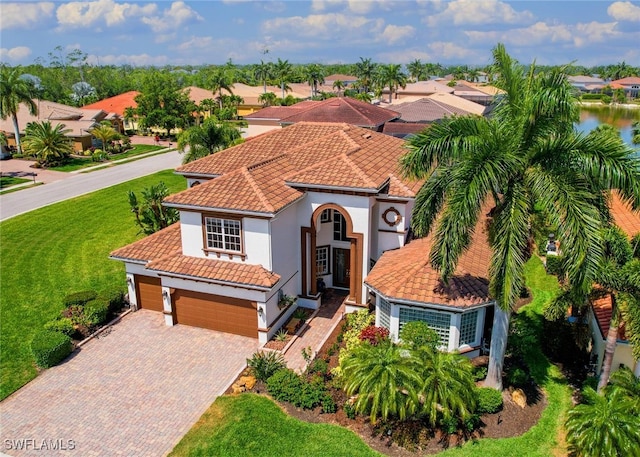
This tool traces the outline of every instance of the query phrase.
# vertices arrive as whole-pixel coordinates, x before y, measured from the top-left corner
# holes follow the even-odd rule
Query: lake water
[[[580,112],[580,122],[577,126],[578,130],[587,133],[601,124],[609,124],[619,129],[623,140],[633,147],[637,147],[632,144],[631,139],[631,126],[633,122],[640,119],[640,109],[613,107],[608,106],[588,107],[582,106]]]

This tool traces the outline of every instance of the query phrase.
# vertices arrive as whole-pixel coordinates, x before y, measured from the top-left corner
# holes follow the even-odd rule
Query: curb
[[[81,341],[76,345],[75,349],[81,348],[83,346],[88,342],[93,339],[119,321],[127,315],[133,312],[133,309],[128,309],[118,316],[90,335]]]

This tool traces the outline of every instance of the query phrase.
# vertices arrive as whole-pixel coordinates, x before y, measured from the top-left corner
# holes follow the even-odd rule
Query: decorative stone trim
[[[402,219],[400,212],[394,207],[391,207],[383,212],[382,217],[385,223],[391,227],[398,225]]]

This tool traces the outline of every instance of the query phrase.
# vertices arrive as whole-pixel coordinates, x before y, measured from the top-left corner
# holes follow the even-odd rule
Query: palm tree
[[[258,102],[262,104],[265,107],[269,106],[273,106],[276,102],[277,98],[276,94],[272,92],[265,92],[258,97]]]
[[[219,121],[212,117],[208,117],[201,126],[197,126],[191,127],[179,134],[177,143],[177,147],[180,152],[186,154],[182,163],[187,163],[212,154],[238,143],[241,141],[241,134],[238,128],[233,124]]]
[[[179,220],[179,212],[174,208],[167,207],[162,205],[162,201],[169,195],[169,190],[163,182],[159,182],[158,184],[145,188],[141,192],[142,199],[140,202],[133,191],[128,191],[128,197],[131,210],[134,214],[136,219],[136,223],[141,229],[141,233],[149,235],[167,227]]]
[[[227,91],[231,95],[233,95],[232,90],[234,86],[233,83],[233,76],[230,71],[226,68],[220,68],[215,70],[208,79],[207,83],[209,87],[212,91],[214,96],[218,94],[217,98],[219,102],[220,109],[222,109],[222,99],[223,95],[222,92],[223,90]]]
[[[4,120],[11,116],[14,130],[17,152],[21,154],[22,150],[19,125],[17,115],[21,104],[24,104],[31,115],[37,115],[38,111],[38,107],[32,98],[32,92],[33,86],[26,80],[21,78],[21,67],[16,67],[12,68],[4,65],[0,68],[0,118]]]
[[[259,81],[263,83],[263,93],[267,93],[267,83],[273,76],[273,64],[270,62],[265,63],[262,59],[260,63],[255,67],[255,78]]]
[[[632,142],[637,145],[640,144],[640,121],[634,121],[632,124]]]
[[[324,84],[324,74],[323,70],[321,66],[317,64],[309,64],[304,70],[306,81],[310,85],[311,89],[311,97],[317,96],[318,91],[318,85]]]
[[[595,280],[598,285],[596,291],[601,294],[608,294],[611,298],[611,313],[610,323],[605,345],[605,353],[598,385],[598,392],[602,391],[609,381],[613,359],[617,344],[618,330],[623,311],[632,308],[640,308],[640,259],[633,259],[633,249],[629,240],[620,228],[613,226],[603,233],[605,253],[596,275]]]
[[[603,396],[599,395],[592,389],[588,387],[583,392],[586,402],[577,406],[568,412],[565,424],[570,453],[574,456],[587,457],[614,457],[623,456],[636,457],[640,456],[640,416],[633,413],[633,403],[619,390],[614,389],[609,393]]]
[[[73,150],[72,141],[66,135],[71,132],[71,129],[66,129],[66,124],[58,124],[54,128],[48,120],[41,122],[30,122],[25,129],[24,146],[24,150],[27,154],[37,157],[38,162],[43,166],[50,166],[61,162],[69,156]]]
[[[425,67],[419,59],[416,59],[406,65],[407,70],[409,74],[414,81],[421,81],[425,74]]]
[[[291,78],[293,73],[293,68],[291,64],[286,60],[282,61],[279,57],[278,60],[274,67],[274,73],[275,77],[280,85],[282,92],[282,98],[285,99],[285,90],[288,86],[288,83],[291,82]]]
[[[422,368],[420,373],[421,383],[418,391],[422,410],[431,426],[436,426],[440,415],[445,419],[457,418],[464,420],[472,415],[476,405],[475,392],[475,385],[472,373],[472,367],[469,359],[457,354],[442,352],[425,347],[414,350],[414,354],[419,358],[418,366]]]
[[[369,92],[359,92],[353,97],[356,99],[364,102],[371,103],[372,99],[373,99]]]
[[[379,74],[379,78],[380,82],[383,87],[389,87],[389,103],[391,103],[393,94],[395,91],[397,96],[397,91],[399,87],[406,88],[407,76],[403,73],[399,64],[389,64],[381,66],[381,70]]]
[[[347,357],[342,360],[340,365],[345,382],[343,387],[348,396],[358,394],[353,406],[356,412],[362,414],[369,414],[373,423],[379,416],[384,420],[392,416],[396,416],[402,419],[412,414],[418,401],[414,387],[420,384],[418,372],[415,367],[415,359],[406,351],[386,339],[374,346],[367,342],[361,344],[352,350]]]
[[[132,107],[126,107],[124,110],[124,118],[127,123],[133,128],[133,123],[137,116],[136,113],[136,109]]]
[[[102,149],[107,150],[111,142],[122,137],[108,122],[95,127],[90,130],[91,135],[100,141],[102,145]]]
[[[376,64],[372,63],[370,58],[365,59],[360,56],[360,62],[355,64],[355,74],[358,78],[365,92],[369,92],[373,83],[376,68]]]
[[[344,88],[345,87],[345,83],[344,82],[340,80],[337,80],[333,82],[332,88],[336,90],[338,94],[339,95]]]
[[[511,311],[524,287],[524,266],[529,257],[533,238],[531,224],[534,205],[542,206],[562,239],[569,279],[579,293],[587,294],[602,253],[600,231],[606,216],[606,190],[618,188],[624,200],[640,207],[640,159],[634,156],[633,150],[617,139],[603,136],[577,134],[573,126],[578,117],[577,107],[562,69],[554,68],[547,73],[537,72],[534,65],[526,72],[524,67],[511,59],[500,43],[493,51],[494,65],[500,77],[497,85],[506,92],[490,118],[467,116],[449,118],[412,137],[408,142],[408,153],[402,158],[402,167],[408,176],[425,181],[417,195],[412,217],[412,229],[418,237],[434,232],[435,239],[430,254],[431,265],[440,272],[445,282],[451,277],[462,254],[468,248],[476,225],[485,205],[489,204],[488,237],[492,252],[489,271],[490,291],[496,302],[486,385],[502,390],[502,371]]]
[[[638,416],[640,413],[640,377],[638,377],[627,367],[621,367],[613,373],[610,378],[610,383],[605,390],[605,394],[614,389],[619,389],[622,395],[628,398],[632,403],[630,412]]]

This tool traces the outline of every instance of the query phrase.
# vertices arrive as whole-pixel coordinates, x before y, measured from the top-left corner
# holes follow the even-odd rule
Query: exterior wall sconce
[[[126,280],[128,285],[133,286],[133,278],[129,276],[127,276]]]
[[[261,316],[261,318],[264,314],[264,308],[260,306],[259,305],[257,309],[259,316]]]
[[[169,299],[169,292],[167,290],[163,290],[162,292],[162,296],[167,300]]]

